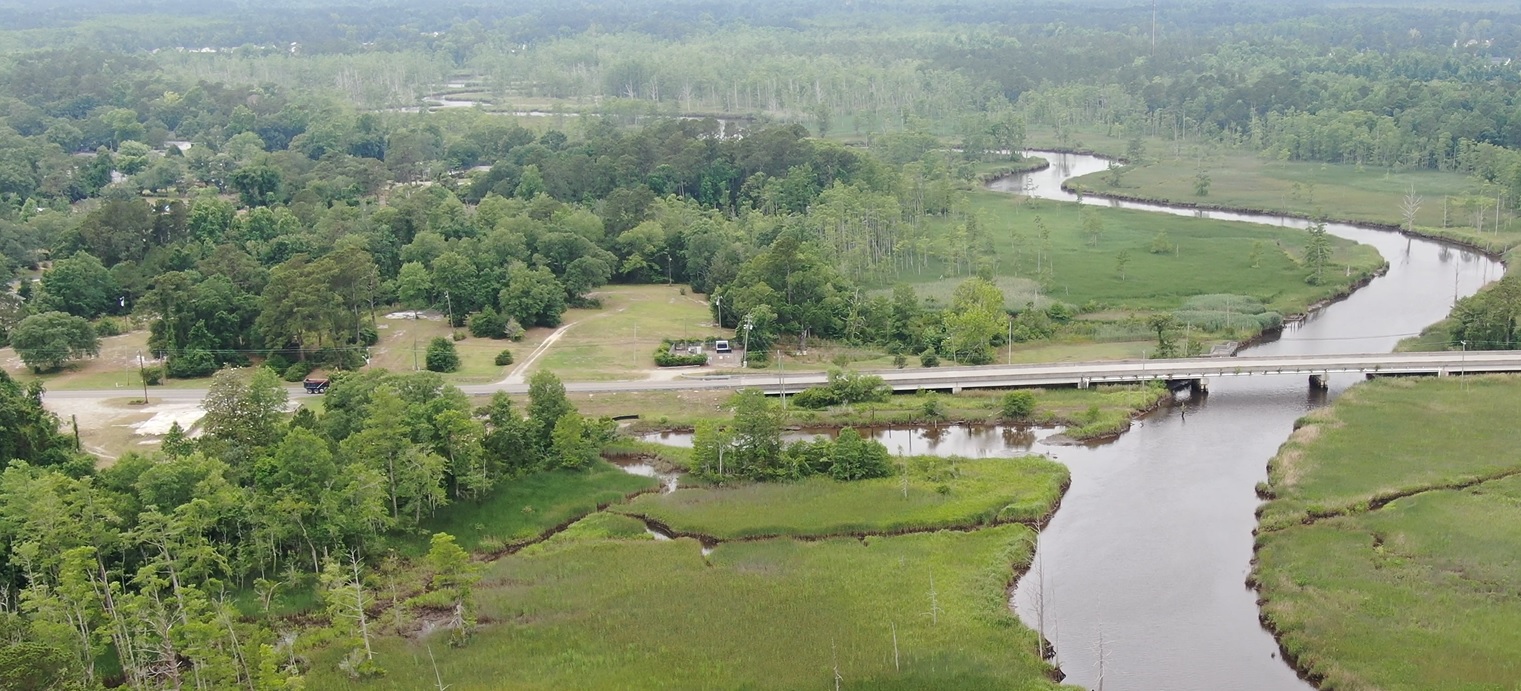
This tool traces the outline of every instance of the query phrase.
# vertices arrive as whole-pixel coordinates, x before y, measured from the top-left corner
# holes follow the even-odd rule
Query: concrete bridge
[[[1073,387],[1084,388],[1096,385],[1163,381],[1174,387],[1197,387],[1210,378],[1229,376],[1300,375],[1308,378],[1311,386],[1323,387],[1327,376],[1336,373],[1359,373],[1371,376],[1446,375],[1521,372],[1521,351],[1446,351],[1426,353],[1393,353],[1242,357],[1213,357],[1159,360],[1136,360],[948,367],[863,372],[880,376],[896,391],[933,390],[956,392],[970,388]],[[763,389],[768,394],[792,393],[827,382],[825,373],[773,371],[726,375],[705,375],[697,372],[667,380],[566,382],[567,391],[600,393],[654,391]],[[132,396],[131,390],[118,389],[90,391],[47,391],[48,399],[106,399]],[[149,391],[151,399],[168,401],[199,401],[206,395],[206,389],[158,389]],[[501,391],[525,393],[527,384],[500,382],[491,384],[460,386],[466,394],[479,395]],[[289,389],[295,401],[306,395],[298,386]]]
[[[1158,360],[1135,360],[864,371],[879,376],[895,391],[940,390],[955,392],[972,388],[1072,387],[1085,388],[1096,385],[1164,381],[1175,388],[1201,386],[1207,379],[1226,376],[1299,375],[1307,377],[1311,386],[1323,388],[1330,373],[1358,373],[1370,376],[1440,376],[1489,373],[1521,372],[1521,351],[1348,354],[1295,356],[1217,357]],[[668,382],[567,383],[567,390],[588,392],[648,390],[760,388],[769,394],[792,393],[827,382],[826,374],[771,372],[760,374],[702,377],[694,376]]]

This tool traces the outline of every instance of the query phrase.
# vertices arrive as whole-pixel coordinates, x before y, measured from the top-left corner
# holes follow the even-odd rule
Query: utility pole
[[[718,329],[723,327],[722,312],[722,295],[719,295],[714,298],[717,325]]]
[[[143,387],[143,403],[145,406],[148,402],[148,398],[147,379],[145,369],[144,359],[140,349],[137,353],[137,357],[139,361],[139,372]]]
[[[747,315],[743,324],[744,334],[743,342],[744,352],[741,364],[742,367],[747,367],[749,351],[748,340],[750,333],[753,328],[753,314]]]
[[[1013,363],[1013,323],[1014,319],[1011,315],[1008,320],[1009,328],[1009,335],[1007,345],[1009,350],[1008,359],[1008,363],[1011,367]]]

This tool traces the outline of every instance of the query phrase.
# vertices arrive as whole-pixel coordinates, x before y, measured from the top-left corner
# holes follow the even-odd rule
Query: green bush
[[[164,370],[161,366],[144,367],[140,372],[143,383],[149,386],[156,386],[162,384],[164,377]]]
[[[191,348],[171,356],[168,361],[167,368],[168,377],[179,378],[195,378],[208,376],[214,373],[218,368],[218,364],[209,351],[197,348]]]
[[[494,364],[497,366],[505,366],[513,364],[514,360],[514,356],[510,350],[504,349],[497,354],[494,359]]]
[[[705,365],[708,363],[708,357],[706,353],[694,354],[682,352],[676,353],[671,352],[674,343],[667,339],[657,348],[654,354],[655,364],[659,367],[667,367]]]
[[[430,371],[444,373],[457,371],[460,366],[460,360],[454,342],[448,338],[442,337],[436,337],[430,343],[425,354],[425,368]]]
[[[826,387],[810,387],[795,394],[792,399],[792,403],[798,407],[809,409],[823,409],[840,403],[839,397],[830,389]]]
[[[1001,403],[1001,410],[1003,418],[1020,420],[1027,419],[1034,413],[1036,406],[1036,399],[1033,393],[1026,391],[1010,391],[1003,396]]]
[[[282,375],[294,362],[284,354],[279,352],[272,352],[265,360],[263,364],[278,374]]]
[[[282,374],[282,378],[288,382],[296,382],[304,380],[314,369],[314,365],[311,362],[305,361],[293,363]]]
[[[931,367],[937,367],[939,363],[939,358],[936,352],[932,349],[927,349],[920,354],[920,360],[921,366],[928,368]]]
[[[365,346],[373,346],[377,344],[379,340],[379,336],[377,331],[372,325],[362,325],[359,329],[357,334],[359,343]]]
[[[508,320],[490,306],[486,306],[480,311],[470,316],[468,320],[468,327],[471,335],[482,338],[500,339],[506,337],[507,333]]]
[[[96,322],[94,326],[97,336],[102,337],[107,337],[120,335],[125,332],[125,328],[121,322],[117,320],[108,318],[102,318]]]

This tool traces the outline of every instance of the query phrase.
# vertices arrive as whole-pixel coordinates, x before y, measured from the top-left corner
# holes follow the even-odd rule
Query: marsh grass
[[[1302,312],[1311,304],[1334,295],[1381,266],[1383,261],[1375,249],[1333,237],[1334,252],[1323,285],[1307,284],[1308,269],[1301,262],[1307,233],[1299,230],[1101,207],[1080,208],[1074,203],[1036,200],[1003,193],[976,190],[969,195],[970,210],[979,216],[994,248],[993,275],[1027,279],[1037,277],[1037,250],[1042,256],[1038,263],[1055,268],[1042,284],[1041,295],[1076,306],[1092,304],[1109,308],[1143,310],[1173,310],[1194,296],[1224,293],[1250,296],[1283,314]],[[934,287],[948,283],[948,269],[931,260],[927,267],[884,274],[881,288],[899,282]],[[1103,228],[1097,246],[1092,245],[1083,221],[1084,213],[1100,218]],[[1034,221],[1038,215],[1050,232],[1050,250],[1044,250]],[[1115,273],[1115,256],[1125,250],[1130,256],[1123,279]],[[1154,254],[1149,250],[1161,233],[1175,251]],[[935,232],[949,235],[953,221],[939,221]],[[1253,267],[1253,247],[1261,242],[1262,250]]]
[[[400,541],[397,549],[410,556],[422,555],[428,547],[428,535],[437,532],[448,532],[456,537],[459,545],[467,550],[495,551],[530,540],[558,526],[566,524],[595,511],[601,506],[620,501],[635,493],[654,489],[659,484],[655,479],[631,475],[604,461],[599,461],[588,471],[545,471],[507,480],[480,502],[458,502],[445,507],[425,524],[425,534]]]
[[[438,640],[383,639],[376,650],[387,676],[364,682],[350,682],[325,654],[316,660],[308,684],[323,689],[433,689],[436,679],[424,646],[431,642],[440,679],[453,691],[535,688],[618,689],[725,688],[832,689],[836,668],[846,688],[1055,689],[1036,655],[1035,634],[1021,626],[1007,606],[1007,589],[1017,569],[1027,566],[1034,533],[1023,525],[1005,525],[969,533],[933,533],[859,540],[846,538],[806,542],[778,540],[720,545],[705,558],[694,540],[558,540],[492,563],[477,591],[484,625],[467,647],[451,649]],[[901,655],[894,665],[894,632]]]
[[[1521,380],[1505,377],[1472,377],[1466,383],[1458,379],[1380,380],[1353,388],[1326,413],[1312,415],[1273,461],[1270,489],[1280,497],[1264,507],[1254,575],[1264,600],[1263,614],[1298,667],[1320,677],[1321,689],[1510,689],[1521,679],[1521,599],[1521,550],[1521,462],[1514,453],[1521,436],[1513,425],[1521,406]]]
[[[731,539],[778,536],[811,537],[834,535],[899,533],[946,528],[966,528],[1008,522],[1034,522],[1042,519],[1060,497],[1069,477],[1065,467],[1039,456],[1011,459],[947,459],[914,457],[907,459],[907,491],[902,476],[850,482],[814,477],[792,482],[751,483],[733,487],[678,489],[675,493],[641,496],[610,511],[653,519],[677,533]]]

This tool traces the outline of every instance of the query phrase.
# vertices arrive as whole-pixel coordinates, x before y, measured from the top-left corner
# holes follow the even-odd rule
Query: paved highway
[[[1521,351],[1432,352],[1428,353],[1394,353],[1133,360],[869,371],[880,376],[896,391],[1063,386],[1080,386],[1160,380],[1194,380],[1225,376],[1351,373],[1394,375],[1446,375],[1468,373],[1521,372]],[[826,381],[824,373],[702,374],[694,370],[690,375],[670,380],[579,382],[566,383],[566,391],[599,393],[760,388],[774,395],[784,390],[790,394]],[[45,399],[103,399],[132,397],[132,389],[46,391]],[[149,390],[150,398],[161,401],[196,401],[204,398],[208,390],[159,388]],[[459,387],[470,396],[499,392],[526,393],[527,384],[502,382]],[[292,398],[308,396],[300,387],[290,387]]]

